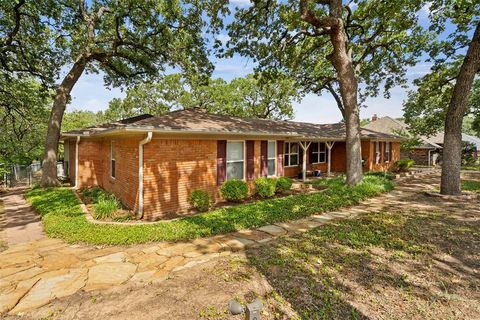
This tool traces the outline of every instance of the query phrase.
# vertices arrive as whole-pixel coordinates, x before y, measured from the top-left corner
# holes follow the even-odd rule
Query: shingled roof
[[[83,129],[70,131],[63,133],[63,137],[82,136],[86,137],[103,135],[108,133],[124,131],[129,132],[146,132],[151,131],[159,133],[180,133],[218,134],[253,135],[293,137],[291,138],[345,140],[345,124],[341,123],[327,124],[318,124],[288,121],[235,117],[208,113],[195,109],[174,111],[160,116],[153,116],[148,114]],[[367,139],[401,140],[401,137],[393,134],[382,133],[367,129],[362,129],[362,138]]]

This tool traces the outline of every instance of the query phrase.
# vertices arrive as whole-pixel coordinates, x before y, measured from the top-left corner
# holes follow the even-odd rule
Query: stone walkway
[[[4,210],[3,217],[0,218],[3,224],[3,235],[4,239],[9,246],[37,240],[45,238],[40,216],[33,210],[23,197],[23,193],[25,192],[25,187],[19,187],[21,188],[16,188],[0,196],[0,201],[3,201]]]
[[[124,284],[141,285],[163,281],[175,272],[193,267],[218,257],[228,255],[233,252],[243,250],[248,247],[262,245],[280,236],[307,231],[336,219],[346,218],[394,205],[405,205],[405,195],[424,191],[426,186],[422,179],[411,177],[398,182],[397,187],[394,191],[366,201],[358,205],[335,212],[325,213],[294,221],[269,225],[253,230],[244,230],[231,234],[199,239],[186,243],[168,243],[164,242],[124,247],[119,246],[99,247],[83,245],[69,245],[61,240],[45,238],[11,246],[0,254],[0,314],[5,313],[16,314],[42,306],[54,299],[69,296],[81,290],[87,291],[108,289]],[[22,206],[19,193],[6,205],[18,208]],[[423,173],[424,179],[437,173]]]

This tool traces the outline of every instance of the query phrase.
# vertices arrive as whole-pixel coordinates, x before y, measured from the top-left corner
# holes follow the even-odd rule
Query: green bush
[[[262,177],[255,180],[255,190],[258,195],[263,198],[268,198],[274,196],[276,191],[277,180],[275,179],[264,177]]]
[[[396,167],[398,171],[404,172],[409,171],[410,168],[415,164],[414,160],[410,159],[402,159],[397,161],[396,160],[395,167]]]
[[[96,219],[104,220],[102,219],[112,218],[113,214],[119,209],[121,208],[120,203],[112,194],[111,196],[107,197],[103,197],[99,198],[98,202],[95,203],[93,207],[93,217]]]
[[[209,193],[205,190],[194,190],[189,194],[188,199],[188,200],[191,205],[191,206],[200,211],[203,212],[207,211],[211,206],[211,198]]]
[[[235,179],[231,179],[233,180],[228,180],[223,183],[220,190],[222,195],[225,200],[230,201],[237,202],[242,200],[248,197],[248,186],[246,182],[241,180]]]
[[[113,194],[106,191],[99,187],[92,187],[81,191],[82,196],[83,196],[86,203],[90,203],[93,205],[93,209],[92,216],[96,219],[104,219],[113,218],[114,213],[122,207],[119,201]]]
[[[276,187],[276,191],[279,192],[285,192],[290,190],[292,186],[293,183],[291,178],[285,177],[281,177],[277,179]]]

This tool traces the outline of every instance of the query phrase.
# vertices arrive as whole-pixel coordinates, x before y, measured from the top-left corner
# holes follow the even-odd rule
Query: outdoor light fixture
[[[263,307],[263,305],[261,301],[257,297],[252,303],[248,304],[244,307],[239,302],[235,300],[231,300],[229,303],[229,310],[232,315],[236,315],[240,314],[245,313],[245,319],[248,320],[260,320],[260,314]]]

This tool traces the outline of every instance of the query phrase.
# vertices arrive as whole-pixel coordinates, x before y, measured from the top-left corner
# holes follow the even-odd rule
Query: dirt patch
[[[231,316],[227,310],[229,301],[234,298],[243,303],[252,301],[257,297],[267,297],[267,305],[263,312],[263,319],[276,319],[274,315],[290,318],[291,310],[273,297],[271,287],[262,275],[246,263],[245,257],[239,256],[232,256],[210,262],[192,269],[176,273],[174,277],[157,284],[150,284],[143,287],[125,285],[108,291],[96,292],[84,292],[62,299],[58,299],[36,311],[27,313],[22,316],[7,316],[6,319],[123,319],[244,319],[243,315]]]

